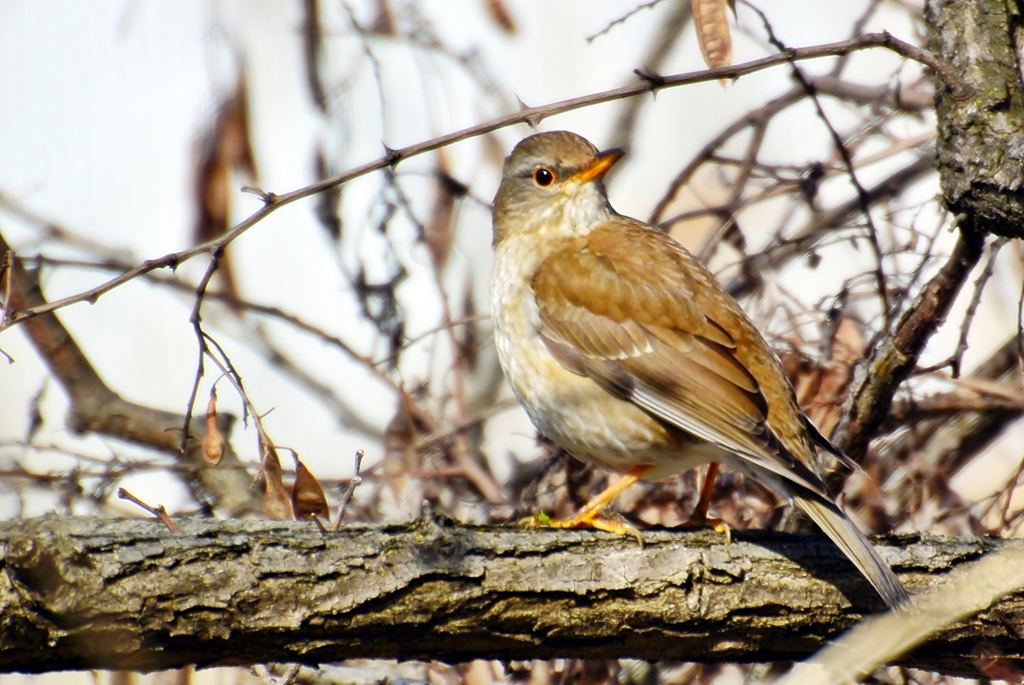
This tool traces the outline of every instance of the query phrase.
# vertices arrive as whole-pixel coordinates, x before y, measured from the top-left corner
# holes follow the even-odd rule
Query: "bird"
[[[568,519],[543,522],[562,528],[589,527],[626,533],[629,527],[601,517],[601,511],[636,480],[660,481],[703,464],[724,465],[769,487],[807,514],[851,560],[890,608],[906,607],[910,599],[906,589],[860,530],[839,507],[818,470],[817,452],[822,449],[847,463],[853,462],[821,434],[799,407],[795,393],[777,356],[734,298],[725,291],[704,264],[662,230],[613,210],[601,179],[626,154],[620,149],[601,151],[585,138],[567,131],[537,133],[521,140],[505,160],[492,214],[494,262],[491,284],[492,319],[497,356],[508,384],[538,431],[578,460],[625,475]]]

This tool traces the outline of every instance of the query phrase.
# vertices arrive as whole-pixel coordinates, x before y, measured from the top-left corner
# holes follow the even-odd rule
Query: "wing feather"
[[[589,377],[615,396],[628,400],[665,422],[820,494],[828,495],[819,476],[791,455],[798,450],[813,450],[806,440],[772,425],[790,419],[801,426],[801,415],[794,402],[774,417],[762,382],[786,382],[771,351],[735,302],[719,290],[708,271],[667,236],[630,219],[620,217],[584,237],[573,239],[545,260],[531,283],[540,309],[541,334],[560,363],[572,372]],[[768,363],[748,356],[737,340],[765,347]]]

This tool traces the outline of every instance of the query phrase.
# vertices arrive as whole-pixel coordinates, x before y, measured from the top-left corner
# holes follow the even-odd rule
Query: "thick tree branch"
[[[868,357],[857,367],[844,408],[843,417],[833,436],[833,441],[855,460],[861,457],[887,414],[896,390],[915,368],[919,355],[935,330],[943,323],[962,286],[981,257],[985,238],[973,232],[962,232],[952,254],[940,270],[925,286],[901,317],[892,333],[881,338]]]
[[[594,532],[480,528],[428,521],[405,526],[353,528],[327,534],[308,524],[182,520],[177,536],[153,520],[46,519],[0,524],[0,670],[45,671],[75,668],[159,669],[185,665],[244,664],[279,661],[313,664],[354,657],[425,658],[455,662],[474,658],[625,657],[711,661],[776,661],[802,658],[882,604],[859,575],[824,536],[739,532],[730,546],[712,533],[647,532],[643,548],[633,540]],[[1006,598],[994,609],[948,630],[903,660],[908,664],[953,672],[971,672],[971,652],[983,638],[1017,661],[1024,659],[1024,594]],[[1022,543],[909,536],[881,550],[912,591],[938,582],[946,573],[991,549]]]
[[[1020,5],[1002,0],[933,0],[927,3],[924,15],[932,48],[963,77],[966,87],[964,93],[953,93],[942,83],[937,85],[938,165],[944,198],[962,228],[1011,237],[1024,237],[1024,148],[1020,143],[1020,133],[1024,128],[1024,93],[1018,56],[1022,47]]]
[[[192,424],[193,437],[187,441],[185,451],[181,450],[181,428],[184,423],[183,415],[137,404],[126,400],[108,387],[55,314],[49,313],[25,321],[24,333],[70,400],[70,407],[66,422],[70,430],[77,434],[92,433],[120,440],[175,456],[185,465],[194,469],[187,481],[201,500],[212,498],[218,510],[229,517],[261,511],[262,507],[258,494],[253,491],[249,475],[243,469],[229,468],[241,463],[228,440],[221,468],[213,469],[206,466],[201,453],[201,436],[206,433],[205,417],[194,417]],[[38,272],[25,270],[19,260],[13,260],[10,274],[11,302],[16,311],[46,304],[39,285]],[[222,435],[229,435],[235,418],[227,413],[220,413],[217,418]],[[0,253],[7,253],[8,246],[0,234]]]

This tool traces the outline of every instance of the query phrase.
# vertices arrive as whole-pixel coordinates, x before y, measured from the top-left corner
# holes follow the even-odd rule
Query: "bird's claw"
[[[684,523],[679,527],[685,530],[690,530],[694,531],[709,528],[724,536],[726,545],[731,545],[731,528],[725,520],[704,516],[699,516],[695,514],[691,519]]]
[[[566,519],[553,519],[546,514],[542,513],[519,520],[521,526],[532,528],[546,527],[550,528],[565,529],[592,528],[619,535],[629,534],[635,537],[642,548],[644,542],[639,530],[622,520],[602,517],[591,511],[584,511]]]

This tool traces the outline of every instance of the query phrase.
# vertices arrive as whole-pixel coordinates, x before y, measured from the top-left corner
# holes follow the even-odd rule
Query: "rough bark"
[[[647,532],[642,549],[635,540],[587,531],[540,531],[517,528],[482,528],[432,521],[392,527],[360,527],[327,534],[308,524],[198,520],[182,521],[177,535],[152,520],[45,519],[0,524],[0,670],[37,672],[78,668],[151,670],[185,665],[246,664],[274,661],[314,664],[358,657],[461,661],[475,658],[626,657],[712,661],[777,661],[803,658],[868,613],[885,608],[856,571],[824,536],[739,532],[730,546],[712,533]],[[988,612],[947,631],[904,659],[904,663],[950,672],[971,672],[972,651],[982,638],[1019,663],[1024,657],[1024,595],[1016,594]],[[912,591],[929,586],[954,568],[998,546],[1024,543],[907,536],[881,550]]]
[[[1024,137],[1024,93],[1018,56],[1024,46],[1024,32],[1019,4],[1002,0],[933,0],[926,5],[925,16],[931,49],[961,77],[965,87],[957,94],[942,82],[937,85],[938,164],[944,198],[963,228],[1017,238],[1024,236]]]

